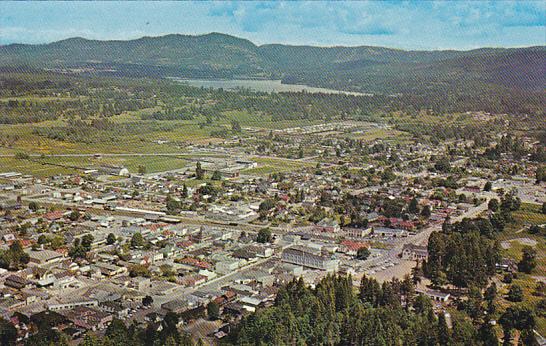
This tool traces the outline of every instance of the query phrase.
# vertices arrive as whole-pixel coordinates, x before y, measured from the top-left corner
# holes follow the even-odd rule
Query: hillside
[[[523,91],[543,91],[546,84],[546,47],[538,47],[503,49],[486,48],[468,51],[408,51],[379,47],[364,46],[354,47],[329,47],[295,46],[276,44],[258,46],[247,40],[219,33],[195,36],[173,34],[159,37],[147,37],[126,41],[102,41],[73,38],[48,44],[38,45],[13,44],[0,47],[0,68],[12,67],[70,69],[89,68],[96,72],[124,75],[223,78],[281,78],[286,83],[302,83],[318,86],[360,91],[386,93],[436,93],[444,90],[483,89],[511,89]]]

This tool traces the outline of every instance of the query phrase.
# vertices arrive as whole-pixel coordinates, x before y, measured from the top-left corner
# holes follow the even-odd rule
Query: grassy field
[[[536,242],[535,250],[537,251],[537,267],[533,275],[546,276],[546,244],[543,236],[530,234],[527,230],[532,225],[546,224],[546,215],[541,213],[541,206],[532,204],[523,203],[520,210],[512,213],[514,221],[508,225],[503,233],[498,238],[500,242],[510,242],[510,248],[503,250],[503,254],[518,261],[521,259],[521,251],[524,246],[525,241],[518,241],[518,239],[527,238]]]
[[[258,163],[258,167],[248,169],[241,171],[241,174],[264,176],[274,173],[293,172],[305,168],[312,167],[315,165],[310,162],[300,161],[278,158],[256,158],[252,159]]]
[[[76,173],[76,170],[72,169],[43,164],[26,160],[23,160],[10,157],[9,158],[1,157],[0,160],[0,172],[16,171],[25,174],[30,174],[39,177],[43,177],[50,176],[58,174],[71,174]]]
[[[237,111],[224,112],[225,117],[219,120],[221,124],[230,125],[232,120],[238,121],[242,127],[253,127],[268,130],[282,129],[320,124],[325,122],[318,120],[290,120],[272,121],[271,117],[257,113],[253,113]]]
[[[400,131],[393,129],[387,129],[376,128],[369,130],[362,133],[349,135],[351,138],[370,142],[378,139],[382,139],[395,142],[400,144],[413,142],[411,135],[405,132]]]
[[[513,212],[514,222],[510,223],[499,237],[499,241],[510,245],[510,247],[502,250],[503,256],[511,258],[517,261],[521,259],[523,246],[525,246],[520,239],[527,239],[537,242],[533,247],[537,252],[537,266],[531,274],[519,273],[512,283],[521,286],[524,292],[524,301],[518,304],[534,309],[536,305],[543,297],[535,295],[538,279],[545,280],[546,272],[546,243],[543,236],[529,234],[528,229],[530,225],[542,224],[546,223],[546,215],[541,213],[541,206],[537,205],[524,203],[519,211]],[[542,336],[546,335],[546,318],[543,316],[537,316],[537,330]],[[500,305],[502,310],[514,303],[501,298]],[[499,291],[502,296],[508,294],[509,285],[507,285]]]
[[[151,173],[179,169],[183,168],[188,166],[189,162],[182,157],[168,156],[128,156],[126,157],[104,157],[100,158],[88,157],[50,157],[25,159],[7,158],[0,158],[0,172],[10,171],[11,170],[42,177],[60,174],[72,174],[87,168],[108,165],[124,166],[131,172],[135,173],[141,165],[145,167],[147,173]]]
[[[107,128],[103,135],[93,128],[88,130],[99,135],[90,137],[88,141],[63,140],[53,139],[58,137],[39,134],[35,131],[45,128],[56,128],[70,131],[70,120],[62,118],[57,120],[28,124],[12,124],[0,126],[0,138],[11,138],[6,142],[0,142],[0,155],[11,155],[22,153],[45,155],[56,154],[81,154],[174,153],[186,154],[188,146],[223,142],[226,138],[214,137],[212,133],[224,130],[229,136],[232,121],[237,120],[243,128],[248,127],[265,131],[312,125],[324,123],[320,120],[294,120],[272,121],[270,117],[257,112],[237,111],[229,111],[214,119],[212,124],[204,126],[205,118],[201,116],[191,120],[170,120],[164,121],[142,120],[142,115],[158,111],[160,107],[125,112],[108,118],[115,128]],[[58,164],[77,167],[87,167],[98,164],[93,158],[49,158],[36,162],[4,158],[1,162],[0,171],[15,171],[42,176],[64,173],[73,173],[75,169],[58,167],[50,164]],[[136,171],[139,165],[145,166],[149,172],[182,168],[186,164],[183,160],[161,157],[156,158],[146,157],[103,158],[103,163],[126,166],[130,171]],[[259,167],[241,172],[265,176],[275,172],[285,172],[310,166],[312,163],[283,160],[265,160],[258,159]],[[400,131],[379,129],[375,129],[359,134],[360,139],[371,140],[382,138],[387,140],[404,141],[410,140],[409,134]],[[133,124],[129,131],[117,132],[115,127],[118,123],[121,129],[124,125]],[[51,101],[51,97],[42,100]],[[63,100],[71,100],[68,98],[59,98]]]

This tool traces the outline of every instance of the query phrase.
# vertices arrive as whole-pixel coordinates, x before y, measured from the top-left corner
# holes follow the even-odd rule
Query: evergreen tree
[[[478,339],[481,341],[483,345],[492,346],[498,346],[499,343],[497,335],[494,329],[489,320],[487,320],[483,322],[483,324],[479,327],[478,334]]]
[[[16,344],[17,336],[17,331],[15,327],[8,321],[2,318],[0,318],[0,345],[13,346]]]
[[[200,162],[198,162],[196,163],[195,176],[197,180],[203,180],[204,176],[204,170],[203,170]]]
[[[441,312],[440,312],[438,316],[437,329],[438,327],[437,335],[438,333],[438,343],[442,346],[447,346],[451,344],[450,338],[451,338],[449,329],[446,322],[445,313]]]
[[[408,211],[413,214],[417,214],[419,213],[418,202],[416,198],[414,196],[410,202],[408,207]]]
[[[131,244],[131,247],[136,248],[144,246],[144,239],[141,233],[137,232],[132,236],[130,244]]]
[[[126,345],[128,337],[128,331],[126,326],[123,321],[115,317],[105,331],[105,335],[113,345],[119,346]]]
[[[516,284],[512,284],[509,290],[507,299],[513,302],[521,302],[523,299],[523,292],[522,288],[518,285]]]
[[[107,237],[107,244],[110,245],[114,244],[117,240],[114,234],[113,233],[109,233]]]
[[[220,314],[220,308],[218,304],[212,301],[207,306],[207,314],[210,320],[216,320],[219,318]]]
[[[524,272],[528,274],[531,273],[536,266],[536,250],[529,246],[525,246],[522,250],[522,258],[520,262],[518,264],[518,270]]]

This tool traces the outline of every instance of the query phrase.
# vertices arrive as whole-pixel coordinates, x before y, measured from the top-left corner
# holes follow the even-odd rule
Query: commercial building
[[[332,255],[323,253],[319,250],[303,246],[293,246],[284,250],[282,254],[282,260],[285,262],[300,265],[306,267],[329,271],[337,271],[339,266],[339,260]]]
[[[405,260],[420,260],[418,261],[426,260],[428,257],[428,251],[427,246],[422,246],[411,244],[405,244],[403,247],[401,257]]]

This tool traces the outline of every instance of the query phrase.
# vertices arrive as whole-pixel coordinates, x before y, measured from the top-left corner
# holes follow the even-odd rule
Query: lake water
[[[181,83],[185,83],[192,86],[208,88],[229,90],[244,89],[248,89],[259,92],[298,92],[305,91],[311,93],[345,94],[359,96],[369,96],[372,94],[368,94],[356,92],[350,92],[331,89],[307,86],[308,85],[290,84],[285,84],[281,83],[281,80],[245,80],[239,79],[229,80],[195,79],[188,79],[174,78],[171,79]]]

